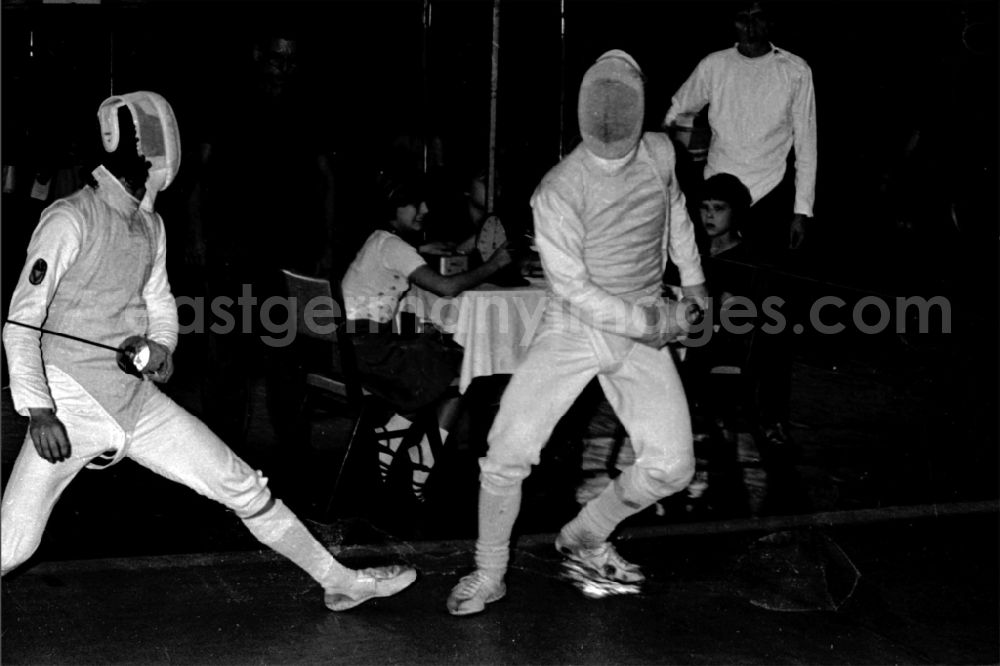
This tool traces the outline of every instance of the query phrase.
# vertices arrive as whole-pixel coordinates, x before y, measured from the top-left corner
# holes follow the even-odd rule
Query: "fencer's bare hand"
[[[29,433],[36,450],[41,457],[53,464],[68,459],[71,453],[70,442],[64,426],[52,409],[43,408],[29,410],[30,416]]]
[[[166,383],[172,375],[174,368],[172,354],[168,348],[161,344],[152,340],[147,339],[146,342],[150,350],[150,358],[148,364],[143,372],[145,374],[156,383]]]
[[[806,231],[806,216],[802,214],[795,214],[792,219],[790,227],[789,248],[793,250],[799,249],[802,245],[805,239]]]

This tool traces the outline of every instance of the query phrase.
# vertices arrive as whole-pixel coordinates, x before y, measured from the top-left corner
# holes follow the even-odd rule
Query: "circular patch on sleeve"
[[[33,285],[38,285],[43,281],[47,271],[47,264],[45,260],[40,258],[34,264],[29,275],[29,282]]]

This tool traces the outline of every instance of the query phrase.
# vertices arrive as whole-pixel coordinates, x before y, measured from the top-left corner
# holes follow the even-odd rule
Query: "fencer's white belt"
[[[89,469],[104,469],[118,462],[119,458],[119,452],[114,449],[110,449],[91,459],[86,466]]]

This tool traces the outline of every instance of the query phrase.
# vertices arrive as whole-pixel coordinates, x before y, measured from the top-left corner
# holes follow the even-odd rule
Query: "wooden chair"
[[[409,446],[418,445],[423,436],[427,436],[438,460],[443,446],[437,425],[436,404],[426,408],[416,415],[409,429],[388,431],[378,428],[374,416],[393,412],[393,408],[363,387],[342,301],[332,288],[329,280],[304,275],[282,269],[288,297],[294,298],[296,326],[295,344],[298,349],[303,385],[303,396],[299,416],[301,428],[308,432],[317,397],[328,398],[350,422],[348,440],[333,483],[318,507],[323,517],[331,516],[349,460],[363,455],[377,475],[377,443],[401,436],[405,437],[394,460],[408,457],[403,455]]]

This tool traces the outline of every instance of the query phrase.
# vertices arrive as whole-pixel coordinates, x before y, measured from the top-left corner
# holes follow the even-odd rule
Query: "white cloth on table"
[[[429,321],[445,332],[453,335],[453,340],[464,348],[459,389],[463,394],[475,377],[512,373],[524,356],[539,324],[549,296],[539,282],[528,287],[504,288],[485,286],[464,292],[455,298],[443,298],[415,286],[411,288],[401,304],[401,311],[415,313],[418,318]]]

